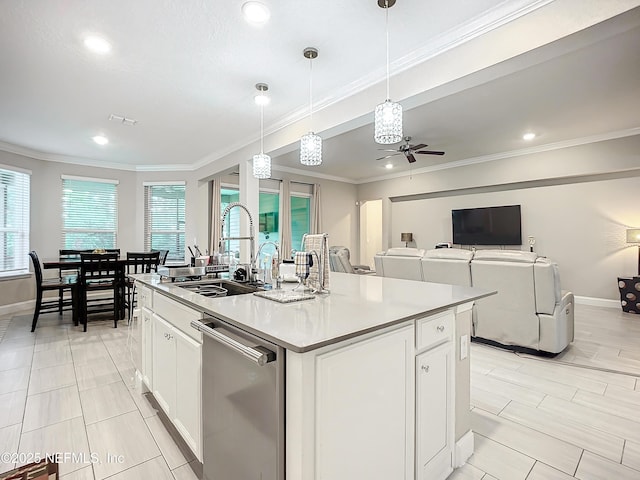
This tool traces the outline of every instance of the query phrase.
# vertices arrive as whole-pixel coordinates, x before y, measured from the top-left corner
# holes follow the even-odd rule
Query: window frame
[[[173,234],[182,235],[182,242],[184,247],[182,252],[169,250],[166,261],[184,261],[186,245],[186,181],[160,181],[156,182],[143,182],[143,217],[144,227],[143,238],[145,251],[149,251],[153,250],[152,241],[153,234]],[[182,226],[182,230],[177,229],[171,230],[164,229],[162,230],[153,230],[150,224],[151,216],[148,211],[149,206],[147,188],[156,186],[159,187],[176,186],[180,186],[184,187],[183,207],[184,209],[183,216],[185,220]],[[180,222],[178,217],[177,222]]]
[[[100,245],[96,248],[118,248],[119,202],[118,188],[119,184],[119,180],[101,178],[66,175],[61,175],[62,182],[61,207],[62,212],[61,239],[61,249],[75,249],[76,247],[81,249],[90,248],[85,245],[80,247],[67,245],[67,233],[102,234],[113,234],[113,245]],[[71,227],[66,227],[66,223],[65,192],[65,181],[74,181],[96,183],[114,185],[113,194],[114,217],[112,218],[114,229],[94,229]]]
[[[21,201],[18,206],[13,202],[8,202],[6,196],[7,190],[3,188],[0,199],[2,203],[0,207],[3,222],[0,226],[0,232],[3,236],[2,244],[5,244],[4,237],[6,234],[15,233],[18,237],[18,248],[22,252],[16,252],[12,257],[5,255],[4,250],[0,258],[2,263],[12,260],[14,264],[10,269],[3,266],[0,269],[0,279],[10,279],[30,276],[28,255],[30,248],[30,227],[31,189],[31,179],[32,171],[15,166],[0,164],[0,172],[5,172],[24,183],[20,188],[21,196]],[[10,210],[10,205],[17,209],[20,226],[9,228],[6,224],[6,220],[7,215]]]

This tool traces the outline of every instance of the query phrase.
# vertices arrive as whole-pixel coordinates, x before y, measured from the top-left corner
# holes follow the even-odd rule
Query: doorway
[[[359,221],[360,255],[359,264],[368,265],[374,269],[374,255],[382,250],[382,199],[364,201],[360,202],[359,209]]]

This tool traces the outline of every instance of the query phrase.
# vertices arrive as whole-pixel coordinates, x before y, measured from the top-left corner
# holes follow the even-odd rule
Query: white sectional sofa
[[[574,338],[574,306],[573,293],[561,291],[558,265],[543,257],[538,257],[535,253],[510,250],[486,250],[438,249],[425,251],[416,249],[393,248],[376,255],[375,259],[377,275],[425,281],[478,287],[498,291],[496,295],[477,301],[473,317],[473,335],[476,340],[545,353],[556,354],[564,350]]]

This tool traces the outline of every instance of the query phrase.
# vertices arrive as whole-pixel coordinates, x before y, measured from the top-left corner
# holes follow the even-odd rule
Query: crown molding
[[[389,66],[391,76],[396,75],[485,34],[551,3],[556,0],[509,0],[459,25],[444,32],[429,40],[428,44],[404,56],[392,61]],[[314,102],[314,114],[356,94],[366,90],[383,81],[386,77],[386,67],[381,65],[380,68],[334,91],[331,95],[323,97]],[[306,106],[292,112],[270,126],[269,133],[280,130],[300,121],[308,116],[308,108]],[[396,101],[403,102],[401,98]]]
[[[640,127],[635,127],[627,129],[573,139],[520,149],[464,159],[409,171],[405,171],[387,175],[366,178],[358,180],[352,183],[362,184],[399,178],[426,173],[484,163],[504,159],[556,150],[632,136],[640,134]]]
[[[272,164],[272,170],[277,171],[289,173],[296,174],[309,177],[322,179],[341,182],[344,183],[355,184],[359,183],[356,180],[348,178],[324,174],[317,172],[311,172],[307,170],[300,169],[283,166]]]

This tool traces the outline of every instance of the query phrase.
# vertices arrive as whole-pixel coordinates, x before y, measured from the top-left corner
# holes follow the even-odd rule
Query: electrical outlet
[[[468,354],[468,343],[469,339],[468,335],[464,335],[460,337],[460,360],[463,360],[467,358]]]

